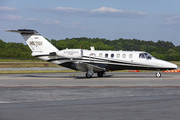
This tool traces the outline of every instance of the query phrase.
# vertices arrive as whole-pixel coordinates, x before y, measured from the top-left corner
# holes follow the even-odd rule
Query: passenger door
[[[91,62],[95,62],[96,54],[94,53],[90,53],[89,58],[90,63]]]

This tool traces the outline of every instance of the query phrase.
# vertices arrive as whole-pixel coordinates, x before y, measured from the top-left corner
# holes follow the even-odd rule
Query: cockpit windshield
[[[144,53],[140,53],[139,56],[139,58],[145,58],[145,57]]]
[[[144,59],[152,59],[154,57],[148,53],[140,53],[139,56],[139,58]]]

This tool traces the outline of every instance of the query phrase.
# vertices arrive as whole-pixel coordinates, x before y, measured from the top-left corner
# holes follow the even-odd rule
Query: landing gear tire
[[[91,78],[92,76],[93,75],[89,75],[87,72],[86,74],[86,78]]]
[[[99,77],[103,77],[104,73],[102,72],[98,72],[97,75]]]
[[[161,73],[160,72],[156,72],[155,76],[158,78],[162,77],[161,76]]]

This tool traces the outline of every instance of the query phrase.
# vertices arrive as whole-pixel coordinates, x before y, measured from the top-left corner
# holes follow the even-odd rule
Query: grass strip
[[[74,70],[29,70],[23,71],[25,70],[21,70],[19,71],[0,71],[0,74],[20,74],[33,73],[66,73],[77,72]]]
[[[12,59],[0,59],[0,62],[45,62],[47,61],[37,60],[26,60]]]

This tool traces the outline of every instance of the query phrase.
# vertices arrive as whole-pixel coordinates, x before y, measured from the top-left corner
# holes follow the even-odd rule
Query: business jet
[[[98,77],[103,77],[107,71],[124,70],[152,70],[156,71],[156,72],[155,76],[159,78],[160,76],[161,78],[161,70],[169,70],[176,69],[177,65],[174,64],[166,61],[154,58],[153,56],[146,52],[142,51],[111,51],[97,50],[96,51],[94,47],[91,47],[91,50],[75,49],[69,49],[67,48],[63,50],[59,50],[55,47],[48,41],[35,30],[25,29],[20,29],[16,30],[7,30],[5,31],[11,32],[20,33],[26,42],[29,47],[32,51],[31,55],[40,59],[43,60],[62,66],[79,71],[86,72],[86,76],[87,78],[91,78],[95,72],[96,73]]]

